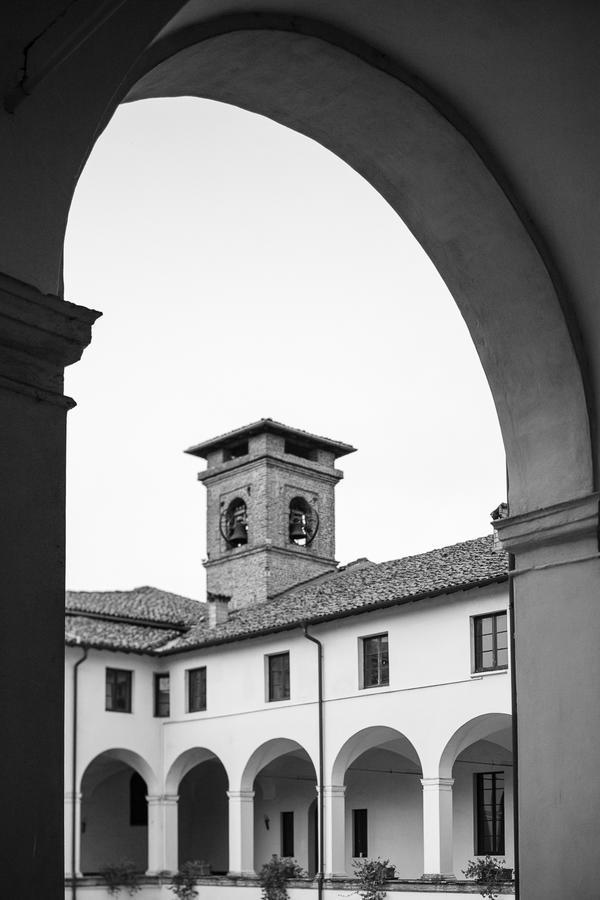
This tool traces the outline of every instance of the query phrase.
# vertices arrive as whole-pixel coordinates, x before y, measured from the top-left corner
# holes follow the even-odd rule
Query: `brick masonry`
[[[335,467],[334,453],[304,439],[304,447],[310,458],[300,457],[291,452],[284,436],[267,432],[248,437],[248,453],[228,460],[226,449],[215,447],[207,456],[207,469],[198,476],[207,488],[207,588],[209,592],[231,596],[231,609],[263,601],[294,585],[335,569],[335,485],[344,476]],[[289,503],[296,497],[302,497],[318,514],[319,524],[315,537],[308,546],[299,546],[289,539]],[[247,510],[248,536],[247,544],[232,549],[221,532],[221,516],[236,499],[244,500]]]

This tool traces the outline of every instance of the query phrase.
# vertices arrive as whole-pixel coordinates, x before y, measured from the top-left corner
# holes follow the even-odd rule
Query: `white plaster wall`
[[[160,778],[162,752],[160,735],[162,720],[153,717],[153,673],[164,669],[163,661],[135,654],[90,650],[88,657],[78,668],[78,728],[77,765],[79,785],[89,763],[100,754],[118,748],[126,749],[146,762],[149,771],[141,773],[146,779],[150,793],[157,791]],[[105,696],[106,668],[128,669],[132,671],[132,713],[105,711]],[[68,689],[65,723],[65,785],[71,785],[72,738],[72,671],[74,662],[82,656],[80,648],[67,648],[66,660],[67,670],[65,679]]]
[[[181,773],[188,769],[176,765],[199,748],[206,748],[224,764],[229,790],[251,789],[256,774],[275,757],[301,746],[318,770],[317,649],[299,629],[158,659],[94,650],[80,667],[78,777],[98,754],[120,747],[145,761],[149,793],[177,793]],[[482,676],[471,675],[471,616],[507,608],[507,585],[494,585],[421,602],[367,613],[310,628],[324,644],[325,783],[343,783],[345,769],[358,755],[382,743],[381,728],[387,728],[385,742],[395,737],[398,749],[428,777],[438,777],[440,756],[452,735],[465,723],[490,713],[510,714],[510,679],[507,672]],[[400,866],[403,875],[422,873],[422,840],[418,824],[414,833],[400,825],[387,829],[392,812],[388,796],[373,787],[370,801],[377,795],[380,812],[369,819],[380,835],[373,847]],[[359,688],[359,639],[383,631],[389,632],[390,686],[365,690]],[[133,709],[131,714],[104,711],[105,667],[133,669]],[[265,656],[282,651],[290,651],[291,700],[271,703],[266,700]],[[207,666],[207,710],[197,713],[186,712],[186,669]],[[171,672],[171,718],[153,718],[153,673],[162,670]],[[472,854],[463,815],[472,820],[472,809],[456,800],[456,867]],[[421,802],[416,785],[399,798],[415,823],[420,822]],[[257,860],[280,850],[274,834],[265,835],[256,827]],[[67,701],[69,705],[72,664],[82,654],[78,648],[67,650]],[[71,710],[68,704],[66,719],[67,736],[66,783],[70,783]],[[307,830],[299,824],[307,797],[297,798],[298,834]],[[301,865],[308,866],[308,859],[301,847]],[[335,775],[336,760],[345,760]],[[347,807],[354,803],[351,786]],[[169,770],[180,774],[167,779]],[[213,802],[207,794],[207,810]]]

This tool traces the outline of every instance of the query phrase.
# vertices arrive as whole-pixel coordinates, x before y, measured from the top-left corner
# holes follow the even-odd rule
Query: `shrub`
[[[262,900],[288,900],[287,881],[303,875],[303,870],[294,859],[273,854],[270,860],[263,865],[259,873],[259,879],[262,889]]]
[[[365,900],[384,900],[387,894],[381,887],[389,878],[389,870],[395,867],[390,865],[389,859],[383,860],[379,858],[375,859],[363,858],[353,860],[353,866],[356,878],[359,880],[360,885],[359,890],[354,892]]]
[[[480,892],[481,896],[490,900],[494,900],[498,895],[498,886],[506,880],[506,870],[502,861],[490,856],[474,859],[469,861],[466,869],[462,871],[466,878],[474,879],[480,887]]]
[[[179,900],[191,900],[199,894],[195,889],[195,885],[199,877],[210,874],[210,865],[206,862],[202,860],[191,860],[185,862],[177,873],[173,876],[169,885],[169,889],[174,893]]]
[[[100,874],[106,883],[109,894],[115,896],[120,893],[121,888],[125,888],[131,897],[140,890],[139,875],[134,862],[127,859],[123,859],[118,863],[107,865],[102,868]]]

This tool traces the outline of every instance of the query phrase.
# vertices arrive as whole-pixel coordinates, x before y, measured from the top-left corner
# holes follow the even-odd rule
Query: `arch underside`
[[[587,401],[577,356],[553,283],[530,235],[495,178],[463,134],[426,99],[401,80],[320,38],[285,31],[240,30],[213,36],[173,53],[145,74],[129,92],[127,102],[155,97],[197,96],[226,102],[268,117],[321,143],[363,175],[398,213],[427,252],[449,288],[469,328],[493,394],[506,449],[512,515],[582,496],[594,490]]]

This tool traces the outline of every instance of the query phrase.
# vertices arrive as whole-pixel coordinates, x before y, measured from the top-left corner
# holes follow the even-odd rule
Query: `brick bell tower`
[[[206,460],[207,468],[197,476],[207,487],[207,593],[231,597],[231,609],[263,601],[292,586],[335,569],[335,533],[334,488],[344,474],[335,467],[335,459],[355,451],[352,446],[307,433],[266,418],[190,448],[185,452]]]

